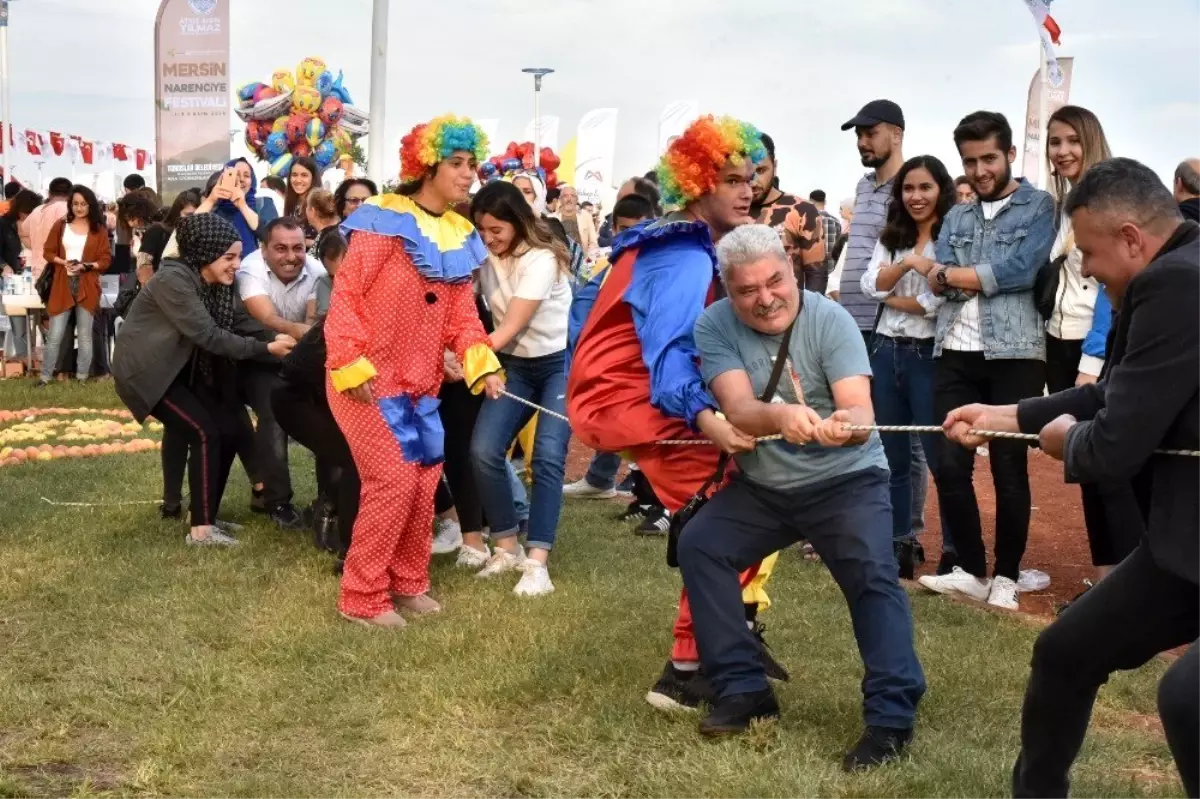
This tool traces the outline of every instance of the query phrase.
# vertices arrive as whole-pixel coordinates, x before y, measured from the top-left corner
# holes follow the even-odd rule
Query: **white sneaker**
[[[530,597],[541,596],[553,592],[554,588],[549,575],[547,566],[532,559],[527,558],[522,566],[523,575],[512,592],[518,596]]]
[[[525,560],[524,548],[519,548],[516,554],[511,553],[503,549],[496,548],[484,568],[475,576],[484,579],[521,568]]]
[[[988,600],[992,581],[985,579],[980,579],[956,566],[949,574],[940,576],[928,575],[920,577],[919,581],[920,585],[934,592],[943,594],[960,593],[981,602]]]
[[[1018,586],[1016,582],[1009,578],[997,575],[993,580],[987,601],[989,605],[1010,610],[1018,610]]]
[[[610,499],[617,496],[616,488],[598,488],[591,485],[585,478],[570,484],[563,485],[563,493],[564,497],[583,499]]]
[[[487,549],[480,550],[465,545],[460,547],[456,561],[455,567],[476,570],[480,569],[489,563],[490,553]]]
[[[462,532],[459,523],[452,520],[438,518],[435,522],[435,529],[432,546],[432,554],[437,555],[449,554],[459,549],[463,542]]]

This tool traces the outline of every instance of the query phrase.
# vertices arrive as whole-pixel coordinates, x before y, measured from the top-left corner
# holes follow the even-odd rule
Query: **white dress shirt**
[[[305,322],[307,302],[311,299],[315,300],[316,279],[327,274],[325,268],[314,258],[307,256],[305,265],[294,280],[285,284],[271,271],[264,258],[261,248],[243,259],[236,275],[238,290],[243,301],[260,296],[268,296],[278,315],[289,322],[300,323]]]
[[[890,291],[882,291],[877,288],[878,277],[882,266],[898,263],[906,256],[915,253],[913,248],[891,251],[878,241],[867,269],[860,281],[861,289],[864,295],[881,302],[890,296],[916,298],[926,313],[921,316],[885,306],[875,329],[876,333],[892,338],[934,339],[938,308],[946,301],[929,290],[927,279],[914,269],[904,273]],[[935,248],[933,242],[928,242],[920,255],[935,260]]]

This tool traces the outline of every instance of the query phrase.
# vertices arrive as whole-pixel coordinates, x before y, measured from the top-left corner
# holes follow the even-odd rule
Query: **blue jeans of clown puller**
[[[597,452],[592,459],[585,477],[588,484],[593,488],[605,490],[615,488],[617,475],[621,465],[621,456],[616,453]]]
[[[680,538],[678,558],[691,609],[702,666],[722,697],[767,689],[759,643],[746,623],[738,572],[806,537],[825,564],[846,599],[865,674],[862,682],[865,724],[897,728],[912,728],[916,707],[925,690],[925,679],[914,649],[912,621],[907,595],[900,585],[892,544],[892,521],[887,474],[881,468],[871,468],[794,489],[782,490],[767,488],[738,475],[691,519]]]
[[[935,362],[932,356],[933,339],[894,338],[876,334],[871,343],[872,397],[877,423],[881,425],[936,425],[940,423],[934,413],[934,384]],[[885,434],[882,438],[891,473],[890,483],[893,512],[893,537],[898,540],[914,538],[912,522],[919,512],[914,503],[923,500],[928,482],[925,462],[931,471],[936,467],[939,434],[928,433],[919,435],[920,447],[925,457],[921,459],[919,472],[914,468],[916,459],[911,435]],[[953,551],[947,527],[942,523],[943,550]]]
[[[476,422],[471,444],[471,455],[477,486],[493,540],[517,535],[518,525],[512,488],[507,471],[506,453],[512,441],[533,416],[534,410],[506,396],[495,400],[485,400]],[[553,546],[562,503],[562,487],[570,431],[566,422],[541,413],[538,420],[531,467],[533,484],[530,501],[528,546],[549,549]],[[560,414],[565,414],[566,373],[565,351],[541,357],[525,358],[501,354],[500,361],[506,372],[508,392]]]

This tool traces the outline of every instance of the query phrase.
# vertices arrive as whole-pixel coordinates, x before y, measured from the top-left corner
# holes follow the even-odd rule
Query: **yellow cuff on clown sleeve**
[[[463,372],[465,381],[474,395],[483,392],[482,379],[491,374],[499,373],[503,375],[502,368],[493,350],[485,343],[479,343],[472,346],[466,351],[463,363]]]
[[[331,370],[330,376],[333,387],[339,392],[344,392],[362,385],[377,375],[376,369],[366,357],[360,357],[348,365],[338,369]]]

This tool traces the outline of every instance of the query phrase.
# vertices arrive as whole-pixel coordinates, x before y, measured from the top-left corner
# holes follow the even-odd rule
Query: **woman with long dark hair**
[[[565,414],[567,322],[572,295],[569,277],[570,257],[567,247],[553,236],[544,221],[537,217],[517,186],[498,180],[484,187],[472,201],[471,213],[489,251],[488,262],[480,269],[480,288],[492,314],[495,330],[489,338],[506,372],[508,392],[559,414]],[[534,410],[508,397],[485,402],[476,422],[471,449],[476,481],[491,530],[492,556],[477,576],[488,577],[515,570],[524,572],[513,592],[525,596],[538,596],[554,591],[547,567],[561,510],[563,477],[570,430],[566,423],[545,413],[539,416],[532,459],[533,485],[526,553],[519,542],[512,490],[507,474],[506,453],[512,441],[533,416]],[[467,541],[464,535],[464,547],[483,549],[483,541]]]
[[[925,277],[935,264],[935,244],[944,218],[956,201],[954,182],[940,159],[928,155],[908,159],[897,173],[887,219],[860,285],[864,294],[883,302],[870,346],[872,372],[872,397],[878,425],[938,425],[934,411],[934,365],[933,352],[936,314],[943,300],[930,293]],[[893,539],[902,577],[912,580],[918,546],[912,535],[911,446],[909,436],[884,436],[884,445],[891,472],[890,484],[894,526]],[[921,442],[930,470],[936,467],[938,434],[922,434]]]
[[[188,467],[191,507],[191,529],[186,540],[193,545],[230,545],[238,543],[217,526],[217,515],[231,463],[241,441],[253,434],[237,389],[236,361],[254,358],[271,361],[289,353],[295,340],[269,331],[246,313],[233,283],[241,257],[241,236],[228,221],[214,214],[194,214],[178,225],[179,260],[168,259],[139,293],[118,335],[112,369],[118,394],[139,422],[151,415],[160,420],[171,434],[186,441],[191,454]]]
[[[321,186],[320,181],[322,170],[313,157],[306,156],[297,158],[293,161],[287,176],[287,190],[283,215],[295,218],[303,225],[308,225],[303,213],[305,201],[310,191]],[[307,231],[305,238],[309,238]]]
[[[105,212],[93,191],[86,186],[75,185],[70,194],[66,216],[52,227],[46,241],[44,254],[48,268],[54,270],[52,286],[46,307],[50,320],[49,336],[45,350],[39,386],[47,385],[53,377],[61,345],[73,311],[75,321],[75,336],[78,350],[76,376],[81,381],[87,380],[92,364],[92,322],[100,303],[100,276],[111,264],[112,252],[110,247]]]
[[[23,248],[20,229],[27,218],[43,201],[42,196],[28,189],[21,189],[9,202],[7,210],[0,218],[0,261],[4,278],[22,275],[26,268],[21,257]],[[28,353],[28,327],[27,316],[9,316],[8,321],[14,344],[15,356],[19,359],[26,358]],[[0,347],[4,338],[0,335]]]
[[[487,253],[471,223],[450,209],[467,198],[477,164],[487,153],[487,136],[468,120],[447,115],[417,126],[402,140],[400,193],[371,199],[346,219],[343,227],[350,232],[349,249],[334,282],[333,299],[324,329],[330,369],[327,392],[330,408],[349,445],[363,485],[337,606],[347,621],[395,630],[407,624],[398,611],[418,615],[437,612],[441,606],[428,595],[435,492],[441,478],[444,440],[436,399],[444,375],[444,350],[453,351],[470,389],[497,397],[504,388],[499,366],[477,315],[471,278]]]

